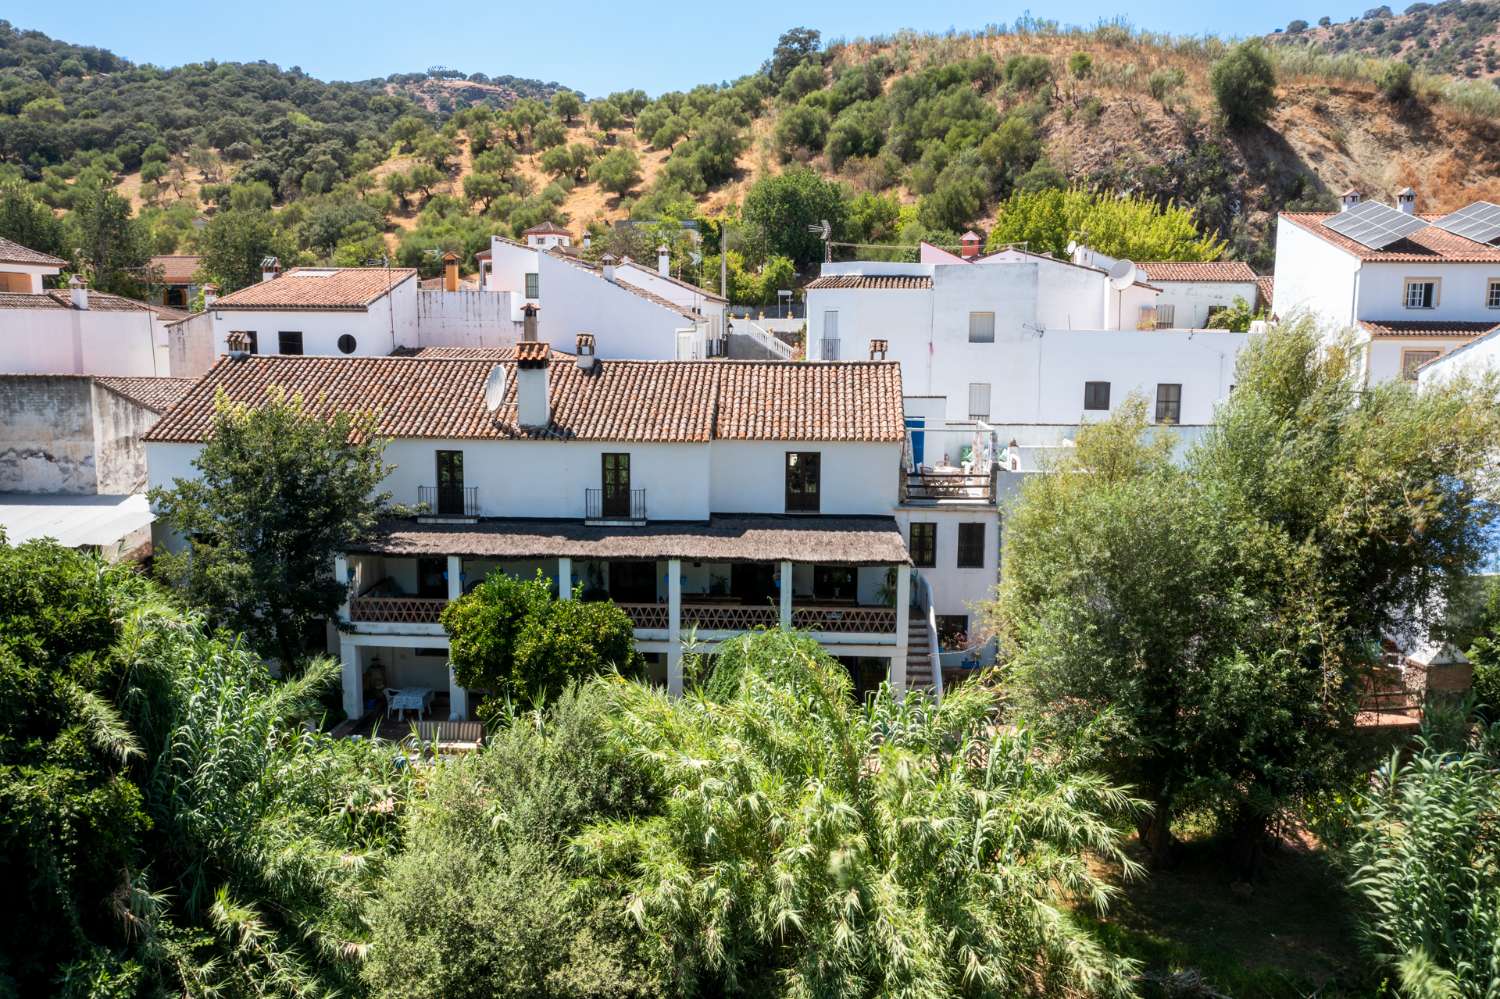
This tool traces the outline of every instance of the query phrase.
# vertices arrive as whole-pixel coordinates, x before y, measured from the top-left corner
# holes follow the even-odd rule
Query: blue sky
[[[825,39],[885,34],[904,28],[931,31],[976,29],[987,23],[1010,23],[1029,9],[1026,5],[993,5],[951,0],[844,0],[814,4],[766,0],[725,3],[567,0],[524,4],[497,2],[422,3],[390,0],[332,3],[304,0],[256,0],[198,5],[152,1],[79,0],[9,12],[13,24],[72,42],[102,46],[132,60],[167,66],[210,59],[244,61],[263,59],[326,79],[363,79],[442,65],[465,71],[555,80],[593,95],[635,86],[654,93],[737,77],[758,67],[783,29],[801,24],[821,30]],[[1313,0],[1272,0],[1250,5],[1181,0],[1132,4],[1071,0],[1036,12],[1063,23],[1086,25],[1123,15],[1139,27],[1178,34],[1259,35],[1299,17],[1312,21],[1324,13],[1340,20],[1361,13],[1370,2],[1309,5]]]

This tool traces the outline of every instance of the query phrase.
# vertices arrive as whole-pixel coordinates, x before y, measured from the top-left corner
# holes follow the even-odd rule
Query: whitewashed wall
[[[1168,304],[1174,308],[1172,326],[1189,330],[1206,328],[1211,307],[1231,307],[1238,297],[1253,309],[1258,298],[1255,282],[1171,281],[1152,281],[1161,291],[1155,302],[1158,309]]]
[[[1300,312],[1316,316],[1320,324],[1331,330],[1340,330],[1351,326],[1358,316],[1357,310],[1360,262],[1354,255],[1336,247],[1284,218],[1278,218],[1272,314],[1285,321]]]
[[[1492,334],[1453,350],[1440,359],[1429,364],[1419,371],[1419,384],[1423,387],[1440,385],[1460,376],[1478,377],[1490,373],[1500,373],[1500,334]]]
[[[993,599],[1000,572],[1001,518],[996,508],[959,509],[935,507],[906,507],[897,512],[897,521],[910,549],[910,523],[936,523],[936,566],[917,569],[932,587],[935,613],[942,615],[970,615],[970,631],[977,623],[978,605]],[[957,568],[958,524],[981,523],[985,528],[984,565],[976,568]]]
[[[1413,337],[1379,337],[1369,339],[1365,346],[1366,356],[1365,381],[1372,385],[1401,380],[1403,376],[1403,355],[1408,351],[1437,350],[1442,357],[1462,344],[1463,340]]]
[[[0,309],[0,372],[34,374],[83,374],[133,376],[168,376],[171,372],[170,341],[165,324],[148,310],[112,311],[51,308],[27,309]]]
[[[598,357],[655,360],[678,358],[677,330],[694,326],[689,318],[606,281],[601,274],[542,253],[539,258],[540,292],[539,337],[559,350],[574,351],[578,332],[595,333]]]
[[[901,444],[829,442],[757,442],[720,440],[712,444],[710,506],[715,513],[785,513],[785,455],[791,451],[820,453],[820,514],[889,514],[898,502]]]
[[[1363,320],[1440,321],[1500,323],[1500,309],[1487,308],[1487,286],[1491,279],[1500,280],[1500,262],[1487,264],[1433,263],[1367,263],[1361,268],[1358,286],[1358,318]],[[1405,305],[1405,283],[1407,279],[1429,279],[1438,278],[1437,303],[1433,309],[1408,309]]]

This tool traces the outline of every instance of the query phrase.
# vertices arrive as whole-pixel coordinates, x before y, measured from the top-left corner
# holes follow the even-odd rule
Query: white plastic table
[[[433,696],[433,690],[429,688],[402,688],[391,699],[390,708],[397,712],[397,718],[403,717],[405,711],[416,711],[420,716],[426,714]]]

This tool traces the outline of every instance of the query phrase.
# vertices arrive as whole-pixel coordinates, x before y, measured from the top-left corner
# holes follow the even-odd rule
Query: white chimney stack
[[[602,273],[605,280],[613,283],[615,280],[615,272],[616,258],[611,254],[605,254],[601,259]]]
[[[523,342],[516,345],[517,386],[516,390],[518,423],[524,428],[536,429],[546,427],[550,421],[549,377],[548,366],[550,351],[549,345],[537,342]]]
[[[537,315],[540,307],[529,303],[523,306],[523,329],[522,338],[523,342],[533,342],[538,340],[538,324]]]
[[[1398,193],[1397,198],[1397,206],[1398,210],[1405,214],[1411,215],[1415,215],[1416,193],[1412,187],[1407,187]]]
[[[75,274],[69,281],[72,307],[78,310],[88,310],[90,306],[87,287],[80,277]]]
[[[1349,188],[1341,197],[1341,211],[1347,211],[1356,206],[1362,201],[1362,193],[1357,188]]]
[[[212,308],[218,297],[218,286],[212,283],[209,283],[203,286],[203,308],[206,311]]]
[[[279,276],[281,269],[279,258],[273,257],[267,257],[262,264],[262,282],[274,280]]]
[[[595,343],[595,338],[592,333],[584,332],[579,332],[576,337],[576,362],[579,369],[587,371],[593,369],[596,360]]]
[[[665,244],[660,244],[657,249],[657,267],[659,275],[666,277],[670,277],[670,252],[669,247]]]

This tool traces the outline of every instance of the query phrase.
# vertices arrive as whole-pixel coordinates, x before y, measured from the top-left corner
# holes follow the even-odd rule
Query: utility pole
[[[721,286],[720,295],[726,299],[728,298],[727,291],[727,218],[720,222],[720,257],[721,261],[720,274],[720,280]]]

